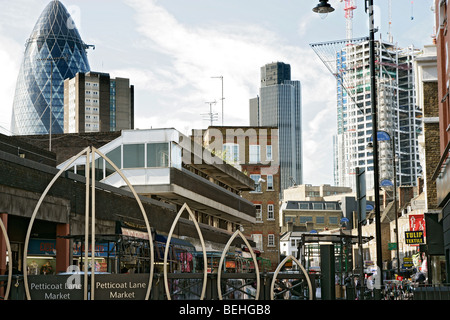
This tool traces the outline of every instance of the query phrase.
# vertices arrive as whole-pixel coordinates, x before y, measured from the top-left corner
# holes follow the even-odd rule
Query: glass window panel
[[[151,144],[147,144],[147,167],[168,167],[169,165],[169,144],[167,143],[153,143]]]
[[[318,210],[322,210],[323,208],[323,204],[321,203],[313,203],[313,209]]]
[[[338,218],[336,217],[329,217],[329,223],[332,224],[338,224]]]
[[[267,208],[268,212],[267,213],[267,219],[269,220],[273,220],[274,218],[274,206],[273,204],[269,204]]]
[[[326,209],[331,210],[336,210],[336,204],[334,203],[326,203]]]
[[[255,184],[255,188],[254,192],[261,192],[261,186],[260,181],[261,175],[257,174],[252,174],[251,173],[250,178],[254,180]]]
[[[262,221],[262,206],[258,204],[255,205],[256,213],[256,221]]]
[[[122,167],[121,164],[121,148],[120,146],[107,153],[106,155],[119,169]],[[106,176],[108,176],[114,172],[115,172],[114,168],[107,162],[105,160]]]
[[[299,208],[302,209],[309,209],[309,203],[299,203]]]
[[[260,146],[258,145],[250,145],[249,148],[250,153],[249,158],[249,162],[252,163],[257,163],[261,162],[260,157]]]
[[[272,147],[271,145],[267,145],[266,148],[266,160],[272,160]]]
[[[271,175],[267,175],[267,190],[273,190],[273,176]]]
[[[126,168],[143,168],[144,166],[145,161],[144,150],[144,144],[130,144],[128,145],[123,145],[123,167]]]
[[[99,181],[103,179],[104,178],[103,175],[103,158],[97,158],[99,159],[95,160],[95,179]]]
[[[312,222],[313,221],[313,217],[311,216],[301,216],[299,217],[300,223]]]

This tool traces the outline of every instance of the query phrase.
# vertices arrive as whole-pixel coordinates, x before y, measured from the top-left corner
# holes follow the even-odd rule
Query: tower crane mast
[[[355,4],[354,5],[354,0],[341,0],[339,1],[344,2],[344,12],[346,20],[346,36],[347,40],[348,40],[352,39],[353,35],[353,25],[352,21],[353,17],[353,11],[357,8]]]

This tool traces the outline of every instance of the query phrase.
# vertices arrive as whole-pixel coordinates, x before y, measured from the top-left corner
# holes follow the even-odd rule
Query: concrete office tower
[[[418,144],[418,137],[421,131],[421,120],[422,112],[416,104],[413,64],[417,51],[412,48],[406,48],[402,49],[390,44],[377,41],[375,45],[376,49],[376,70],[378,121],[378,131],[388,132],[389,136],[395,138],[394,153],[391,141],[379,141],[379,176],[381,186],[384,182],[393,183],[394,170],[393,161],[395,155],[397,159],[396,173],[397,185],[415,185],[417,180],[421,173]],[[356,184],[355,173],[355,167],[366,169],[366,186],[368,190],[373,188],[373,156],[371,150],[367,148],[372,136],[372,124],[370,88],[369,53],[369,43],[365,41],[358,44],[346,46],[337,56],[337,63],[338,77],[343,80],[337,83],[337,134],[333,139],[335,160],[334,165],[335,185],[351,187],[355,191]]]
[[[91,72],[84,73],[77,73],[75,77],[64,80],[64,133],[98,132],[115,131],[119,131],[125,129],[134,129],[134,86],[130,84],[129,79],[123,78],[111,78],[108,73]]]
[[[29,38],[26,42],[24,55],[17,80],[12,112],[11,131],[17,135],[25,135],[55,133],[63,133],[64,114],[63,110],[64,88],[64,79],[74,77],[77,72],[87,72],[90,68],[86,53],[88,46],[83,41],[68,12],[60,1],[51,1],[41,14]],[[50,131],[50,120],[52,124]]]
[[[291,80],[291,76],[290,65],[282,62],[274,62],[261,67],[261,86],[259,92],[259,96],[250,100],[250,126],[271,126],[278,127],[279,131],[279,153],[281,176],[281,192],[294,184],[302,184],[303,179],[302,168],[302,146],[301,87],[300,82]]]

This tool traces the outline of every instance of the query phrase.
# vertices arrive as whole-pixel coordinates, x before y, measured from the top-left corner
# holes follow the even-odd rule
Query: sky
[[[74,20],[84,42],[96,46],[87,52],[92,71],[107,72],[113,77],[129,78],[135,89],[135,129],[162,128],[174,128],[185,134],[190,134],[192,129],[201,129],[210,126],[206,116],[211,105],[218,118],[214,125],[223,125],[232,126],[249,126],[249,99],[258,96],[260,80],[260,67],[268,63],[280,61],[291,65],[291,79],[301,81],[302,94],[303,183],[316,185],[333,184],[333,136],[336,132],[336,100],[335,79],[312,49],[309,44],[346,39],[346,24],[343,1],[335,0],[328,1],[336,10],[324,18],[311,11],[319,0],[88,0],[62,0]],[[26,41],[29,37],[35,23],[49,0],[0,0],[0,129],[0,133],[9,134],[14,91]],[[433,0],[374,0],[375,10],[376,39],[387,39],[390,30],[394,43],[401,47],[413,46],[419,50],[431,43],[435,28]],[[353,38],[368,36],[368,15],[364,12],[364,0],[354,0],[356,8],[353,12]],[[223,79],[224,112],[222,116],[222,84],[220,75]]]

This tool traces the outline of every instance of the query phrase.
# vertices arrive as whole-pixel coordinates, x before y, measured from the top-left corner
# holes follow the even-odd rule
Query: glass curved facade
[[[87,45],[83,42],[77,29],[67,10],[61,2],[56,0],[49,3],[41,14],[25,46],[25,51],[17,81],[12,113],[11,130],[14,134],[19,135],[46,134],[50,132],[50,121],[52,122],[51,133],[64,133],[64,79],[74,77],[77,72],[89,72],[90,68],[86,53]]]

